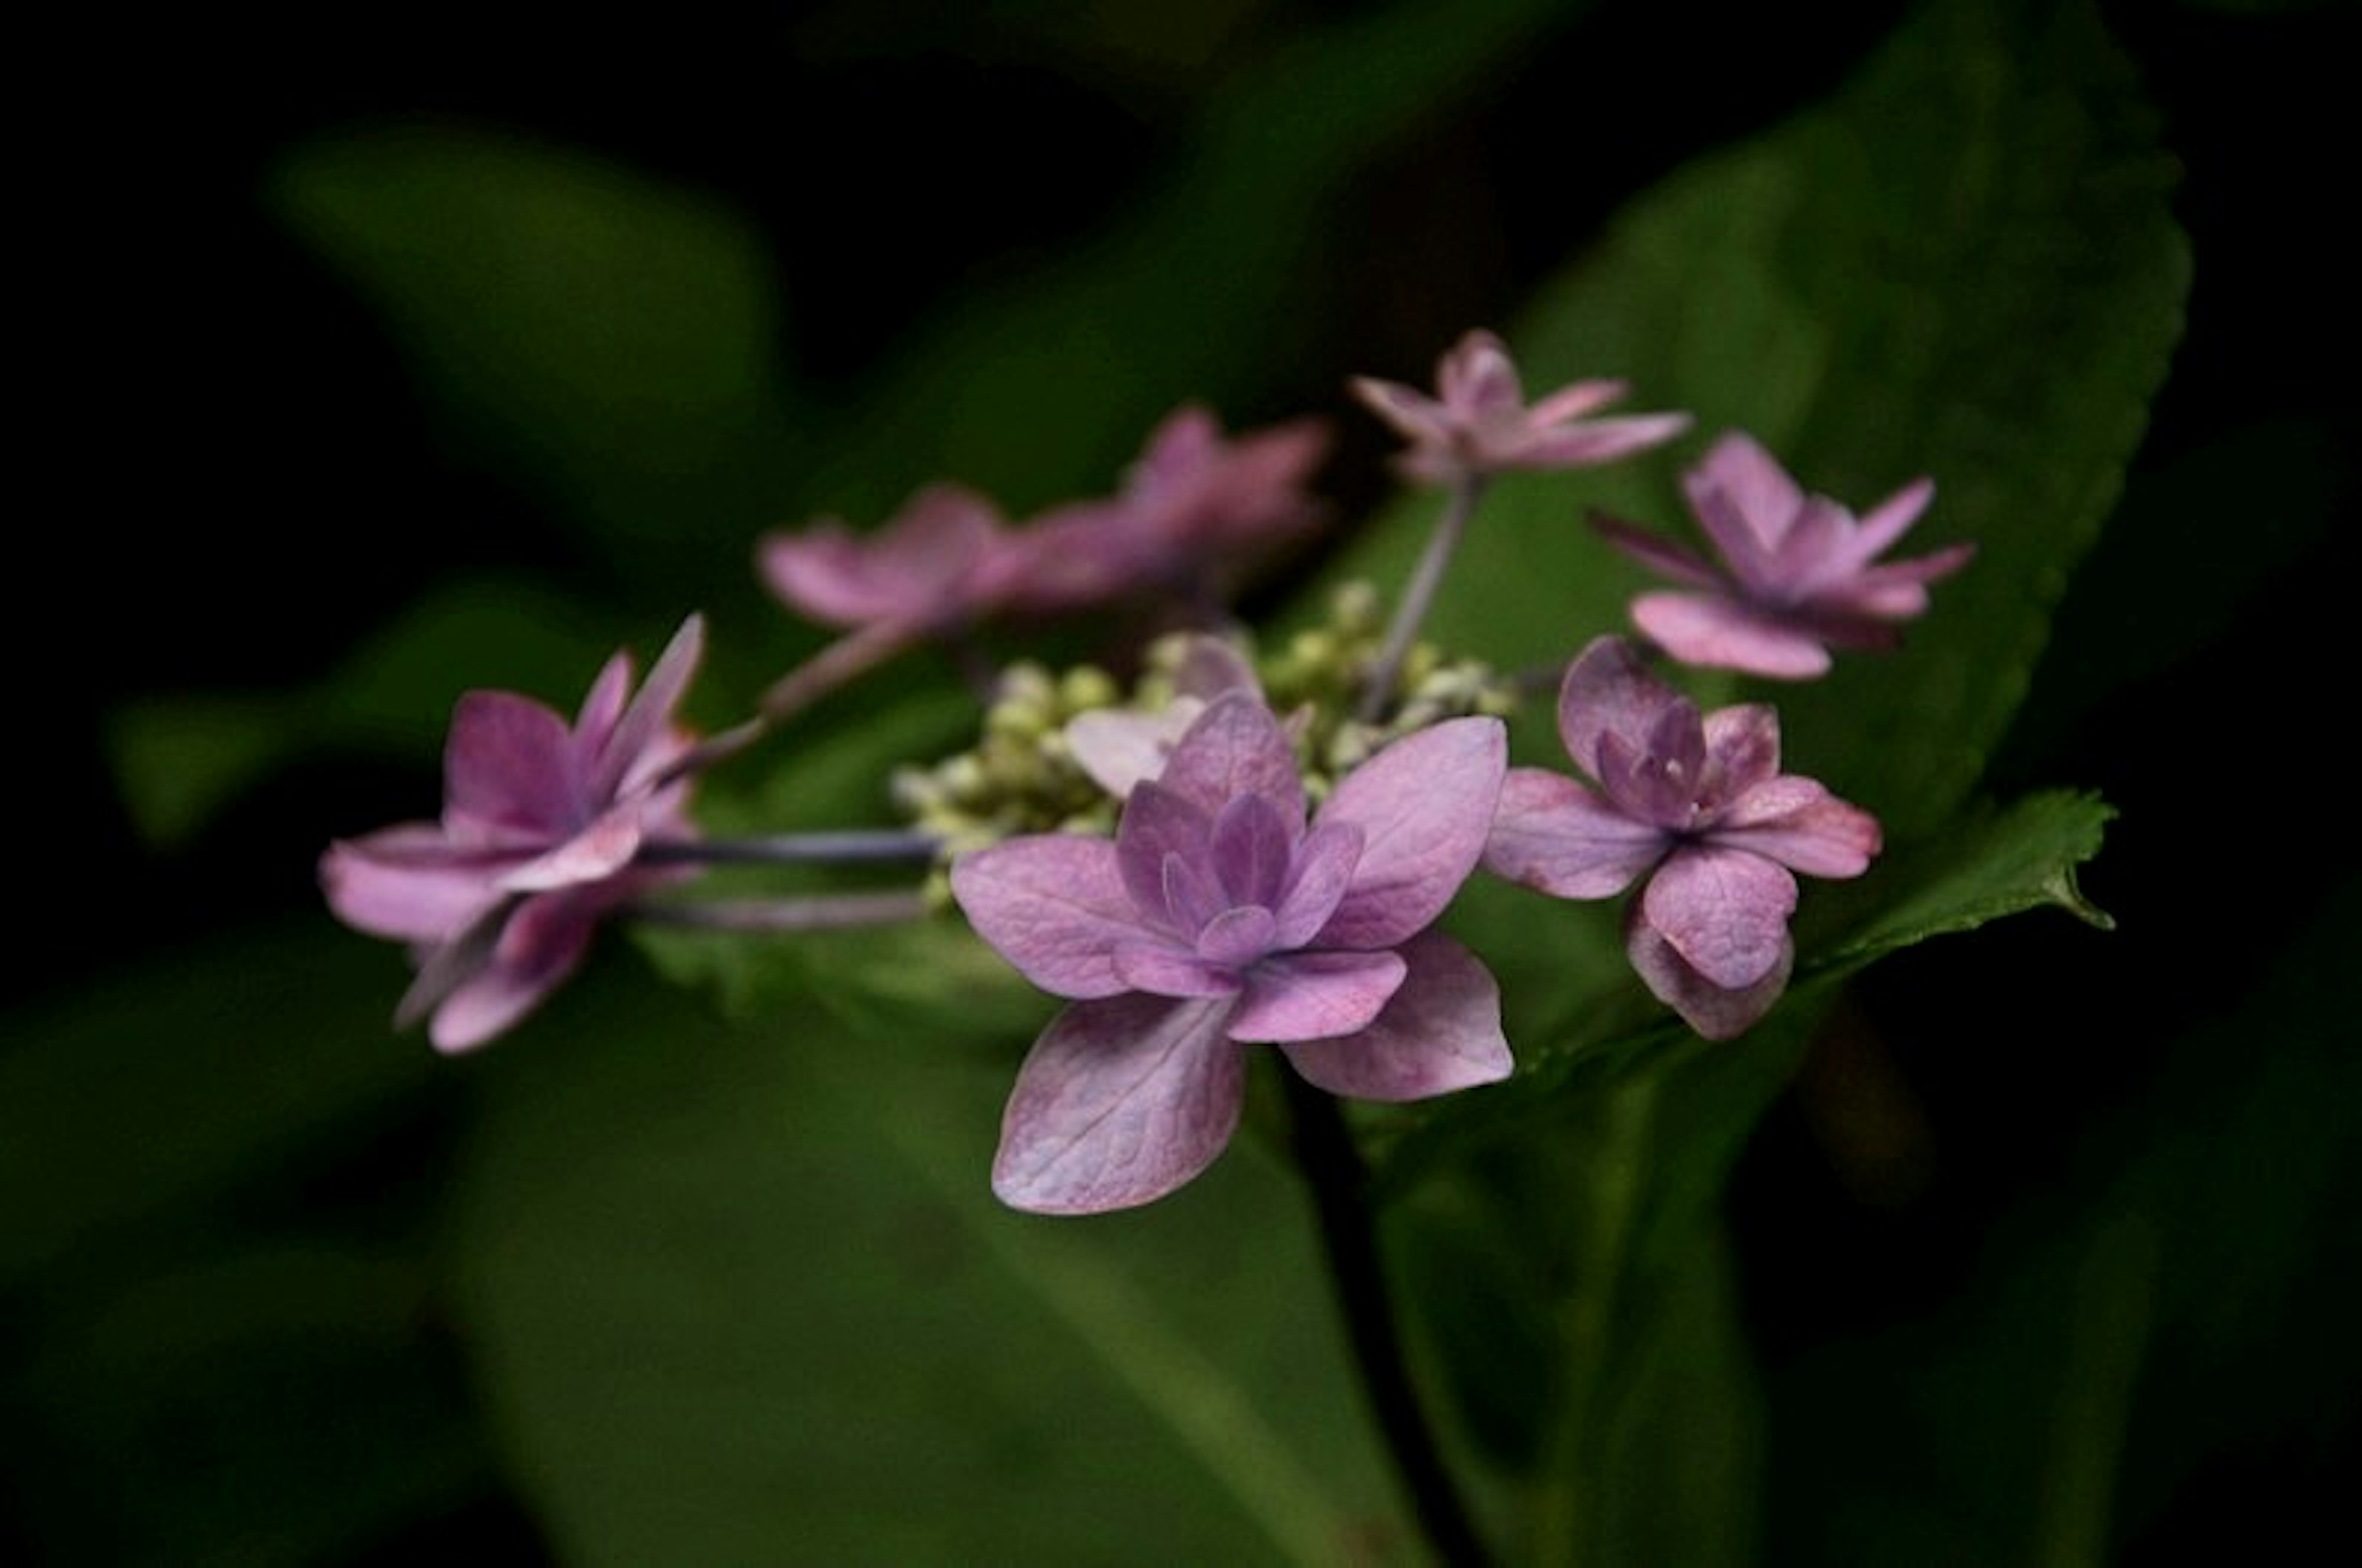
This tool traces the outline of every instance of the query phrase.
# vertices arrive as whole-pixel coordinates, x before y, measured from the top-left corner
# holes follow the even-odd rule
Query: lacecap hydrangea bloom
[[[1860,518],[1829,497],[1806,493],[1760,445],[1741,432],[1724,435],[1683,480],[1688,504],[1720,558],[1720,565],[1615,518],[1595,520],[1610,542],[1688,589],[1643,593],[1630,606],[1634,624],[1681,662],[1790,679],[1816,678],[1830,668],[1830,648],[1888,648],[1899,641],[1897,624],[1922,614],[1929,605],[1926,585],[1960,569],[1973,555],[1973,546],[1961,543],[1911,559],[1881,563],[1875,559],[1916,522],[1934,496],[1933,482],[1924,477],[1904,486]]]
[[[1335,1094],[1376,1100],[1408,1100],[1499,1079],[1511,1069],[1492,975],[1461,944],[1429,929],[1479,861],[1506,767],[1506,729],[1495,718],[1453,719],[1396,742],[1344,778],[1311,820],[1295,755],[1279,721],[1252,691],[1234,690],[1210,701],[1175,745],[1159,775],[1132,784],[1115,836],[1026,835],[962,856],[950,874],[955,895],[977,932],[1039,988],[1072,1000],[1032,1045],[1006,1109],[992,1182],[1002,1200],[1024,1209],[1076,1214],[1136,1206],[1164,1196],[1199,1174],[1225,1148],[1240,1117],[1248,1049],[1275,1044],[1307,1080]]]
[[[513,691],[468,691],[457,703],[444,756],[445,802],[440,820],[400,824],[331,845],[319,865],[324,890],[335,913],[360,931],[413,944],[420,972],[396,1015],[401,1025],[427,1016],[432,1043],[447,1053],[471,1048],[506,1030],[550,993],[579,964],[600,920],[617,906],[683,873],[638,864],[644,845],[696,836],[685,812],[688,783],[667,773],[691,744],[673,716],[702,651],[702,621],[693,615],[675,635],[634,696],[630,656],[618,652],[602,669],[572,723],[546,705]]]
[[[1509,769],[1484,862],[1496,875],[1560,898],[1606,899],[1644,883],[1627,912],[1627,953],[1649,988],[1708,1039],[1729,1039],[1759,1021],[1784,989],[1794,958],[1788,923],[1799,896],[1794,873],[1847,878],[1862,873],[1882,845],[1877,820],[1810,778],[1779,772],[1779,729],[1774,710],[1760,703],[1727,707],[1705,714],[1654,676],[1624,638],[1595,639],[1570,666],[1562,687],[1557,719],[1565,748],[1596,787],[1545,769]]]
[[[1627,395],[1627,383],[1612,380],[1585,380],[1565,386],[1528,406],[1517,368],[1501,339],[1488,332],[1473,329],[1439,359],[1436,396],[1403,383],[1362,376],[1350,381],[1352,392],[1410,443],[1396,463],[1406,477],[1432,485],[1507,471],[1566,469],[1601,464],[1661,444],[1686,431],[1692,421],[1687,414],[1673,413],[1594,418],[1590,414]]]

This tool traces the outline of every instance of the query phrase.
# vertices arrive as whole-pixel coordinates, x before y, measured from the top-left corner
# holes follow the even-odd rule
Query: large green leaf
[[[280,217],[374,303],[435,399],[476,453],[506,464],[607,546],[611,564],[687,588],[715,557],[736,559],[790,473],[791,408],[778,361],[779,304],[767,253],[748,222],[711,196],[652,180],[591,155],[487,129],[432,125],[369,126],[324,136],[287,153],[267,189]]]
[[[1181,1562],[1382,1562],[1407,1553],[1340,1350],[1304,1208],[1282,1174],[1243,1142],[1187,1192],[1142,1212],[1084,1222],[1039,1220],[999,1209],[985,1181],[1007,1064],[933,1034],[851,1036],[817,1009],[776,1010],[770,1028],[730,1032],[655,1007],[600,1007],[598,1028],[502,1081],[470,1164],[458,1239],[470,1340],[517,1473],[568,1557],[587,1563],[1085,1562],[1145,1556]]]
[[[8,1017],[0,1074],[0,1282],[29,1275],[83,1246],[103,1244],[145,1222],[188,1223],[189,1213],[246,1186],[268,1184],[287,1163],[315,1155],[405,1095],[426,1090],[436,1060],[421,1042],[394,1037],[389,1018],[406,975],[398,952],[334,928],[324,914],[297,931],[240,933],[117,977],[114,983]]]

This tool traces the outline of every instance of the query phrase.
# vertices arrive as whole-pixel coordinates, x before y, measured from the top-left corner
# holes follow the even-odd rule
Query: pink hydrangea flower
[[[359,931],[412,943],[421,971],[396,1016],[402,1025],[431,1013],[430,1040],[443,1052],[467,1050],[510,1028],[578,966],[600,919],[619,904],[681,873],[635,864],[644,844],[694,836],[684,809],[689,784],[666,773],[690,744],[672,717],[702,650],[702,620],[692,615],[674,636],[635,697],[630,656],[619,652],[605,665],[573,723],[538,701],[504,690],[469,691],[457,703],[445,754],[446,804],[439,822],[403,823],[330,846],[319,870],[333,911]]]
[[[1397,466],[1415,481],[1440,485],[1511,470],[1571,469],[1599,464],[1664,443],[1685,431],[1693,421],[1680,413],[1593,418],[1588,415],[1627,395],[1626,382],[1590,379],[1567,385],[1529,406],[1525,403],[1518,369],[1499,337],[1478,329],[1464,335],[1439,361],[1436,397],[1402,383],[1365,377],[1349,382],[1355,394],[1411,443]]]
[[[1876,558],[1915,524],[1933,497],[1933,482],[1925,477],[1907,484],[1860,519],[1827,496],[1808,495],[1751,436],[1735,431],[1721,437],[1683,482],[1688,503],[1720,558],[1720,565],[1614,518],[1595,523],[1618,547],[1694,591],[1642,593],[1630,606],[1633,623],[1675,658],[1693,665],[1729,668],[1777,679],[1810,679],[1827,671],[1831,647],[1887,648],[1900,641],[1895,624],[1917,616],[1928,607],[1926,585],[1960,569],[1972,556],[1973,546],[1960,543],[1916,558],[1878,564]]]
[[[1064,728],[1067,746],[1076,762],[1109,795],[1121,801],[1137,782],[1160,776],[1175,746],[1211,701],[1231,691],[1243,691],[1261,701],[1261,683],[1244,655],[1231,643],[1212,635],[1191,636],[1174,677],[1174,695],[1160,712],[1103,708],[1077,714]]]
[[[1546,769],[1509,769],[1484,862],[1498,875],[1560,898],[1590,900],[1617,896],[1638,880],[1646,883],[1626,915],[1628,953],[1650,989],[1708,1039],[1729,1039],[1759,1021],[1784,988],[1794,957],[1787,923],[1798,899],[1794,873],[1837,878],[1860,875],[1881,846],[1876,819],[1807,778],[1780,773],[1777,714],[1764,704],[1728,707],[1705,714],[1652,675],[1629,642],[1613,636],[1596,639],[1570,665],[1559,697],[1559,728],[1569,755],[1595,782],[1595,788]]]
[[[953,890],[977,932],[1039,988],[1073,1000],[1033,1044],[1008,1104],[994,1173],[995,1192],[1014,1207],[1054,1213],[1092,1212],[1146,1204],[1195,1177],[1222,1151],[1239,1121],[1248,1047],[1275,1043],[1306,1079],[1332,1093],[1386,1101],[1422,1098],[1505,1077],[1510,1066],[1494,978],[1464,947],[1429,929],[1478,862],[1506,766],[1505,728],[1489,717],[1453,720],[1399,740],[1342,779],[1311,822],[1292,749],[1277,719],[1250,692],[1219,697],[1190,724],[1158,778],[1132,785],[1114,841],[1078,835],[1022,836],[962,857],[952,869]]]
[[[839,519],[824,519],[802,530],[769,532],[757,545],[757,566],[764,581],[783,602],[816,622],[846,629],[887,627],[915,637],[957,627],[999,609],[1023,560],[1014,536],[988,499],[947,482],[922,488],[889,522],[867,536],[854,535]]]
[[[1327,511],[1307,486],[1329,453],[1330,433],[1320,420],[1297,420],[1227,437],[1211,411],[1189,403],[1158,425],[1115,496],[1071,503],[1044,514],[1021,532],[1022,564],[1012,574],[1010,595],[1016,608],[1060,612],[1146,592],[1220,593],[1233,588],[1248,568],[1318,526]]]

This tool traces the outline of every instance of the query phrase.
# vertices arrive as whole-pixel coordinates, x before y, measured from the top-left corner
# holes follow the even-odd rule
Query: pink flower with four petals
[[[1784,988],[1794,957],[1787,923],[1798,899],[1794,872],[1826,878],[1858,877],[1881,847],[1877,820],[1808,778],[1779,773],[1779,732],[1775,712],[1760,703],[1728,707],[1705,714],[1651,674],[1628,641],[1597,638],[1570,665],[1559,697],[1559,730],[1569,754],[1596,782],[1595,787],[1545,769],[1509,769],[1484,863],[1494,873],[1556,897],[1586,900],[1612,897],[1644,880],[1627,915],[1627,953],[1650,990],[1709,1039],[1731,1038],[1759,1021]]]
[[[976,931],[1036,986],[1072,1001],[1032,1046],[1006,1110],[993,1186],[1011,1206],[1044,1212],[1092,1212],[1146,1204],[1195,1177],[1224,1149],[1239,1120],[1248,1047],[1276,1044],[1301,1076],[1331,1093],[1385,1101],[1422,1098],[1504,1077],[1511,1067],[1494,978],[1464,947],[1429,929],[1478,862],[1506,766],[1505,727],[1489,717],[1452,720],[1394,743],[1341,780],[1310,823],[1294,753],[1278,721],[1253,693],[1233,690],[1209,704],[1175,745],[1159,776],[1132,785],[1114,840],[1064,834],[1021,836],[962,857],[952,869],[953,890]]]
[[[319,867],[324,890],[335,913],[359,931],[412,943],[421,971],[396,1014],[401,1025],[431,1014],[430,1039],[443,1052],[465,1051],[510,1028],[578,966],[600,919],[620,904],[682,873],[636,864],[644,844],[695,836],[685,810],[688,783],[665,773],[690,745],[672,718],[702,649],[702,620],[692,615],[672,639],[635,697],[630,657],[618,652],[602,669],[572,724],[545,704],[511,691],[471,690],[457,703],[445,754],[446,803],[439,822],[400,824],[330,846]]]

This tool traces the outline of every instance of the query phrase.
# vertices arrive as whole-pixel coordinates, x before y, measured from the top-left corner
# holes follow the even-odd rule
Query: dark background
[[[276,158],[304,136],[369,119],[425,116],[510,127],[586,148],[727,198],[775,237],[789,297],[827,302],[796,315],[781,351],[848,385],[927,304],[1076,240],[1162,168],[1198,98],[1231,63],[1340,6],[1240,4],[1232,28],[1146,42],[1125,60],[956,6],[800,7],[756,19],[672,6],[610,24],[416,8],[274,25],[213,17],[83,33],[57,49],[59,93],[19,147],[41,220],[29,238],[32,436],[21,447],[19,686],[33,701],[14,774],[34,850],[6,986],[20,1010],[109,984],[216,931],[316,909],[314,858],[330,836],[421,812],[434,775],[326,753],[280,768],[194,843],[164,855],[140,845],[114,794],[101,721],[126,701],[159,692],[274,688],[316,676],[455,563],[535,572],[590,603],[630,603],[635,588],[442,436],[373,314],[273,221],[259,193]],[[2202,1167],[2208,1127],[2246,1081],[2161,1056],[2158,1043],[2246,992],[2351,883],[2345,778],[2355,500],[2352,407],[2350,17],[2341,6],[2108,6],[2163,117],[2196,265],[2187,335],[2115,523],[2068,602],[2045,683],[2165,631],[2161,661],[2070,724],[2028,712],[1994,785],[2092,787],[2124,812],[2083,888],[2121,923],[2107,936],[2041,914],[1898,957],[1862,986],[1866,1018],[1938,990],[1959,1000],[1900,1054],[1825,1049],[1749,1154],[1734,1198],[1761,1347],[1775,1379],[1883,1342],[1931,1348],[1995,1300],[1994,1237],[2036,1234],[2052,1195],[2092,1192],[2185,1143]],[[1374,177],[1340,251],[1333,309],[1265,379],[1261,414],[1333,413],[1347,434],[1329,489],[1352,507],[1377,499],[1379,436],[1344,405],[1341,370],[1413,373],[1463,326],[1501,322],[1617,204],[1694,153],[1772,122],[1840,81],[1903,6],[1606,6],[1558,35],[1534,81],[1561,81],[1566,58],[1666,61],[1664,72],[1603,72],[1579,105],[1506,87]],[[2213,1444],[2158,1462],[2125,1507],[2126,1560],[2168,1562],[2198,1547],[2252,1557],[2344,1526],[2362,1358],[2332,1354],[2357,1303],[2352,1100],[2297,1104],[2290,1148],[2320,1150],[2322,1203],[2343,1220],[2246,1331],[2174,1365],[2190,1400],[2242,1389]],[[301,1198],[322,1223],[374,1223],[377,1176],[435,1160],[449,1132],[432,1104],[382,1125]],[[488,1467],[469,1501],[403,1527],[364,1561],[457,1543],[530,1555],[535,1537]],[[2263,558],[2253,591],[2228,605],[2205,599],[2210,562]],[[22,1455],[19,1486],[107,1487],[63,1460]],[[2348,1013],[2335,1013],[2315,1049],[2362,1051]],[[455,1356],[437,1346],[425,1357],[464,1404]],[[2221,498],[2202,532],[2186,525],[2191,493]],[[1831,1129],[1867,1121],[1892,1137],[1860,1147]],[[23,1527],[30,1550],[57,1546],[48,1523]]]

